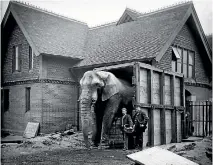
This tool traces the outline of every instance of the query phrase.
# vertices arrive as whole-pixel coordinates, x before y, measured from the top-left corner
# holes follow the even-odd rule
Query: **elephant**
[[[134,90],[130,83],[125,80],[116,77],[113,73],[106,71],[91,70],[84,73],[84,74],[80,81],[81,91],[80,98],[79,96],[81,118],[82,126],[82,130],[85,144],[88,149],[91,145],[96,147],[101,146],[105,143],[107,143],[109,139],[109,132],[113,122],[116,113],[117,113],[120,105],[124,106],[132,103],[132,98],[134,95]],[[92,133],[92,143],[89,142],[88,134],[91,129]]]

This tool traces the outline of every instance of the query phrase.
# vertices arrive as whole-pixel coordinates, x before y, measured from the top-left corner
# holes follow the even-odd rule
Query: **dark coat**
[[[133,127],[133,123],[130,115],[129,114],[125,114],[127,115],[121,117],[121,125],[123,129],[124,125],[128,125],[128,127]]]
[[[143,111],[141,111],[137,112],[133,117],[133,119],[135,126],[135,131],[138,132],[145,132],[145,129],[148,127],[146,126],[149,119]]]

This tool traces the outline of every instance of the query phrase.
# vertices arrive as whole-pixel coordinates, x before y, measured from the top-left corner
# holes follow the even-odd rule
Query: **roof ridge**
[[[31,4],[28,2],[21,1],[17,0],[13,0],[9,2],[13,3],[17,3],[16,4],[24,6],[30,8],[37,10],[41,12],[43,12],[54,16],[59,17],[63,19],[64,19],[75,22],[80,23],[86,25],[88,24],[82,21],[78,20],[77,20],[73,18],[71,18],[62,14],[57,13],[50,10],[48,10],[44,8]]]
[[[185,0],[187,1],[183,1],[176,3],[166,6],[159,8],[155,10],[151,10],[147,12],[140,12],[134,9],[132,9],[128,7],[126,7],[126,10],[129,10],[135,13],[140,14],[139,16],[136,16],[136,18],[140,18],[144,16],[146,16],[150,14],[154,14],[160,12],[172,9],[173,8],[179,7],[184,5],[187,4],[193,4],[192,0]],[[118,22],[116,21],[111,21],[113,22],[109,22],[102,24],[96,25],[89,28],[89,30],[93,30],[99,28],[109,26],[113,24],[115,24]]]
[[[116,21],[112,21],[108,22],[102,24],[96,25],[89,27],[89,30],[93,30],[99,28],[109,26],[117,23],[117,19]]]
[[[212,36],[212,35],[211,31],[210,33],[207,33],[204,35],[208,36]]]
[[[164,6],[163,7],[152,10],[150,10],[146,12],[141,13],[141,16],[136,17],[138,18],[142,18],[141,17],[153,14],[160,12],[161,12],[175,8],[183,6],[187,4],[193,4],[193,1],[191,0],[185,0],[187,1],[183,1],[175,3],[170,5]]]
[[[142,12],[140,12],[134,9],[127,7],[126,6],[126,10],[128,10],[137,14],[142,14]]]

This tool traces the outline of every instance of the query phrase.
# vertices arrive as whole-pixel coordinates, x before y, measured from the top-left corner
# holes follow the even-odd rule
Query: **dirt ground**
[[[10,165],[17,164],[15,165],[24,164],[29,165],[33,164],[52,165],[66,165],[71,164],[75,165],[80,164],[95,165],[93,164],[102,165],[108,164],[113,165],[129,165],[134,163],[125,157],[131,153],[139,151],[137,150],[133,150],[123,151],[120,149],[97,149],[87,150],[84,145],[82,135],[82,133],[76,133],[72,135],[67,135],[63,136],[62,134],[58,133],[56,134],[51,134],[43,136],[39,136],[35,138],[25,140],[23,144],[15,144],[9,143],[5,144],[1,144],[1,163],[6,165]],[[212,164],[208,154],[211,153],[212,143],[212,137],[208,137],[199,141],[193,142],[175,143],[159,146],[162,148],[169,150],[195,162],[202,165],[208,165]]]

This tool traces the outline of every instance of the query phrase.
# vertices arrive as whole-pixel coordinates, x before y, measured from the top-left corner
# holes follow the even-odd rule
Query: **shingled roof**
[[[12,13],[16,20],[19,26],[22,27],[22,31],[24,31],[28,38],[27,39],[31,40],[31,44],[33,44],[35,49],[39,52],[37,55],[42,54],[46,54],[63,56],[81,59],[85,40],[88,29],[88,27],[85,23],[72,19],[67,18],[35,7],[27,5],[22,3],[11,1],[10,4],[9,9]]]
[[[114,23],[101,27],[94,28],[89,30],[87,37],[85,48],[86,55],[85,59],[80,62],[76,67],[115,62],[123,61],[155,58],[169,39],[186,14],[192,2],[187,3],[160,10],[155,12],[144,14],[137,14],[137,20],[133,21],[122,24],[117,25]]]
[[[209,45],[206,43],[207,41],[195,12],[192,2],[187,2],[148,13],[141,13],[128,8],[124,12],[119,20],[106,25],[90,28],[85,23],[58,15],[38,8],[17,2],[10,2],[9,11],[12,14],[25,35],[29,43],[35,51],[36,55],[43,54],[63,56],[81,60],[75,67],[85,67],[97,65],[104,65],[114,63],[118,63],[134,61],[154,60],[159,61],[187,20],[191,16],[193,19],[198,30],[199,37],[202,41],[209,57],[210,57]],[[4,20],[7,20],[7,15]]]

